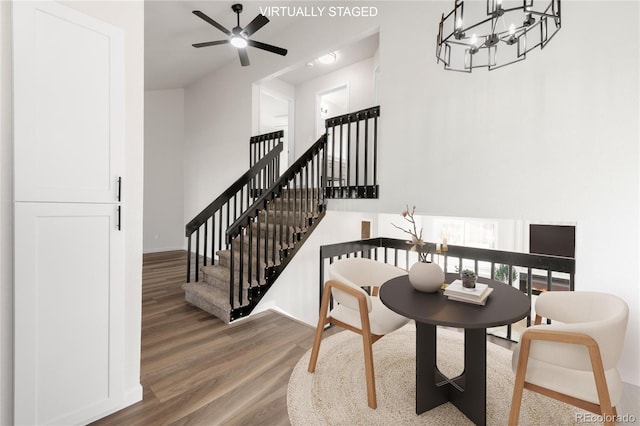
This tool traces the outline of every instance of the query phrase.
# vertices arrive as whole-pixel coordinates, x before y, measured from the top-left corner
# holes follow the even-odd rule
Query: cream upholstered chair
[[[325,284],[317,328],[308,369],[310,373],[314,373],[325,324],[331,323],[362,335],[363,339],[368,406],[374,409],[377,407],[373,360],[372,344],[385,335],[405,325],[410,320],[388,309],[377,296],[379,288],[383,283],[390,279],[407,274],[405,270],[374,260],[362,258],[347,258],[336,261],[328,267],[329,279]],[[331,294],[338,304],[328,313]],[[371,297],[362,287],[371,287]]]
[[[628,306],[622,299],[610,294],[591,292],[576,292],[553,291],[542,293],[535,302],[536,315],[535,325],[525,331],[513,354],[512,367],[516,375],[509,424],[516,425],[518,421],[523,388],[537,392],[603,416],[613,424],[613,417],[617,415],[616,406],[620,400],[622,389],[622,382],[616,367],[622,351],[628,317]],[[542,317],[553,320],[552,324],[541,324]]]

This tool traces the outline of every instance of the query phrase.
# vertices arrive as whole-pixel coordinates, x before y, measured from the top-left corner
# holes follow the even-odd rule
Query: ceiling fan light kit
[[[287,54],[287,49],[282,48],[268,44],[253,40],[249,37],[256,32],[269,22],[268,18],[261,14],[259,14],[248,24],[243,29],[240,25],[240,14],[243,9],[242,4],[234,4],[231,8],[237,16],[237,25],[231,31],[226,28],[199,10],[194,11],[192,13],[227,35],[228,39],[193,44],[193,47],[198,48],[224,44],[230,44],[237,49],[240,61],[242,66],[246,66],[250,65],[247,50],[246,48],[249,46],[284,56]]]
[[[491,71],[526,59],[527,53],[539,47],[543,49],[561,28],[561,0],[538,1],[534,7],[534,0],[486,0],[486,11],[479,6],[480,2],[472,2],[467,12],[469,16],[465,16],[465,2],[461,0],[454,0],[454,9],[446,15],[443,12],[437,37],[436,55],[438,63],[443,62],[445,70],[471,73],[474,68],[486,67]],[[544,2],[542,7],[537,6]]]

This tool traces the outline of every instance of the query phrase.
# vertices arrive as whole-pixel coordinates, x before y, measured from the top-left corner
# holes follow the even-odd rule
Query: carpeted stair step
[[[203,276],[202,281],[214,287],[216,287],[228,293],[230,278],[230,268],[217,265],[209,265],[201,268]],[[252,270],[251,286],[253,287],[266,284],[266,281],[264,277],[264,267],[259,271],[260,275],[260,279],[259,282],[256,275],[256,271]],[[243,269],[243,288],[245,289],[249,288],[248,271],[247,269]],[[239,270],[234,271],[234,287],[236,290],[239,288],[240,278]]]
[[[228,288],[226,291],[203,282],[184,283],[182,287],[185,292],[185,300],[189,303],[223,320],[226,324],[230,324],[230,318],[231,306],[229,300]],[[250,303],[244,294],[242,306],[246,306]],[[235,308],[241,305],[236,301]]]
[[[218,257],[219,265],[230,269],[231,250],[221,250],[216,253]],[[263,269],[266,267],[271,267],[280,264],[279,256],[276,256],[276,260],[275,265],[272,258],[273,257],[269,257],[267,263],[265,263],[264,258],[264,253],[261,253],[259,265],[257,266]],[[239,271],[240,257],[240,253],[236,250],[234,253],[234,268]],[[244,264],[243,265],[245,271],[249,270],[248,269],[249,261],[248,250],[245,250],[245,253],[243,257]],[[251,257],[252,261],[251,266],[253,271],[256,267],[256,262],[253,257]]]

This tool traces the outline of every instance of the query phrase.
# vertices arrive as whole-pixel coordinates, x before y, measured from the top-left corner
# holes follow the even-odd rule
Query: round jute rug
[[[369,408],[367,404],[362,341],[360,336],[352,332],[344,331],[323,339],[315,374],[307,373],[310,350],[301,358],[295,367],[289,380],[287,398],[289,417],[292,425],[455,425],[469,425],[474,424],[449,402],[417,416],[415,412],[415,325],[409,324],[401,329],[387,335],[373,345],[378,409],[374,410]],[[513,388],[514,378],[511,368],[511,351],[492,343],[487,343],[487,425],[507,425]],[[520,416],[520,425],[577,425],[577,413],[585,413],[579,409],[532,392],[525,390]],[[438,366],[443,373],[450,377],[460,374],[463,367],[463,334],[456,331],[438,328]]]

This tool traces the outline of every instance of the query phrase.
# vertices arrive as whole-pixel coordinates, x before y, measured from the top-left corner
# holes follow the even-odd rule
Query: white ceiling
[[[232,1],[187,1],[145,1],[145,89],[150,90],[179,88],[184,87],[231,62],[241,66],[235,48],[229,45],[222,45],[199,48],[191,47],[194,43],[226,39],[225,34],[193,14],[192,10],[199,10],[230,30],[236,25],[236,15],[231,9]],[[294,86],[340,68],[373,56],[378,48],[378,33],[360,41],[337,51],[338,61],[329,66],[316,63],[313,68],[308,68],[303,65],[278,77]],[[274,18],[251,38],[270,44],[279,44],[270,42],[274,35],[286,29],[288,20]],[[243,11],[239,18],[241,26],[248,24],[259,12],[260,2],[245,2]],[[260,54],[271,54],[257,49],[249,48],[249,59],[258,58]],[[286,44],[279,47],[287,48]]]

